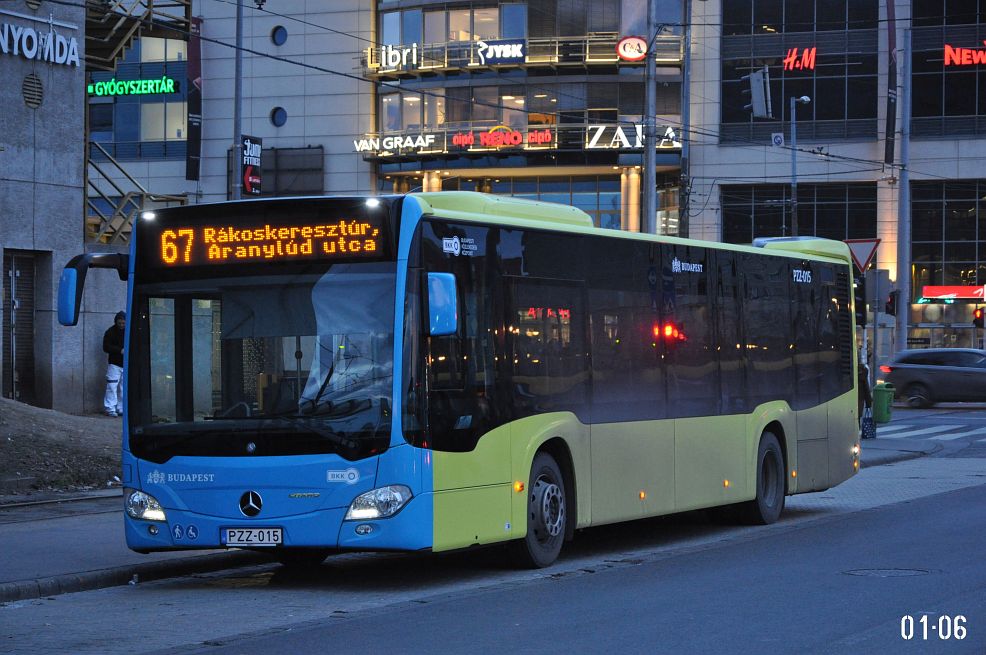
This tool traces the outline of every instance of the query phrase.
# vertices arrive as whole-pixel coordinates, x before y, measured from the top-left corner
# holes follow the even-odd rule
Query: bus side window
[[[515,277],[508,281],[510,304],[508,319],[509,360],[515,408],[518,416],[553,411],[573,411],[582,416],[587,395],[588,368],[587,343],[585,337],[586,318],[580,284],[557,281]]]

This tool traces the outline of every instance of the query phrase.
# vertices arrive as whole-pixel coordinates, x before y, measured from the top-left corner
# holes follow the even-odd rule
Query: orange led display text
[[[381,228],[365,220],[340,219],[329,223],[300,225],[274,225],[266,224],[262,227],[241,228],[229,225],[218,225],[178,227],[161,230],[159,240],[159,259],[165,266],[172,266],[291,260],[348,258],[378,256],[383,247]]]

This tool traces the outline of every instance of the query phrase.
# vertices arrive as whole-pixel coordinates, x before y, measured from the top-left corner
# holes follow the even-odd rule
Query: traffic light
[[[984,310],[978,307],[974,309],[973,316],[973,323],[976,328],[982,328],[984,325]]]
[[[899,294],[899,289],[894,291],[890,292],[884,309],[885,313],[892,316],[896,316],[897,312],[897,305]]]
[[[767,66],[765,66],[761,69],[753,71],[748,75],[742,77],[742,81],[749,81],[750,86],[749,90],[743,88],[742,93],[745,95],[749,94],[751,102],[743,107],[751,111],[754,118],[773,118],[771,104],[769,73]]]
[[[857,327],[864,328],[867,323],[866,298],[865,277],[859,277],[854,280],[854,297],[855,319]]]

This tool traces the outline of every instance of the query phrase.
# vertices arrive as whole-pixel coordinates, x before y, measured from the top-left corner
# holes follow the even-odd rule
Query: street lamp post
[[[791,170],[792,184],[791,207],[791,236],[798,236],[797,193],[797,146],[796,123],[796,104],[808,104],[811,100],[809,96],[790,97],[791,147]]]
[[[233,133],[233,149],[234,157],[232,173],[233,177],[232,192],[232,199],[237,200],[241,199],[243,182],[241,172],[242,122],[242,44],[243,22],[243,0],[237,0],[236,5],[235,35],[234,82]]]

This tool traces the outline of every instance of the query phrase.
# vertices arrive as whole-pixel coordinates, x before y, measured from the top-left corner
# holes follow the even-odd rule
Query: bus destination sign
[[[266,224],[261,226],[241,227],[230,225],[194,225],[169,227],[160,231],[157,252],[159,262],[170,269],[185,266],[218,265],[233,263],[262,263],[267,262],[362,258],[379,256],[384,249],[383,234],[380,224],[368,219],[350,219],[342,218],[323,223],[311,223],[302,225]]]

